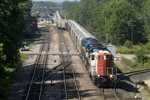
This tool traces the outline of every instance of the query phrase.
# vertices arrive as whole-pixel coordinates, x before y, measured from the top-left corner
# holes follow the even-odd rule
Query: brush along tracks
[[[67,99],[65,100],[72,99],[76,99],[80,100],[81,98],[80,99],[80,94],[76,79],[74,71],[72,64],[71,64],[67,67],[65,68],[64,66],[69,63],[71,63],[71,58],[70,51],[68,49],[68,45],[67,45],[64,37],[63,32],[62,30],[58,30],[59,34],[60,49],[61,55],[60,55],[63,68],[63,77],[64,87],[62,92],[63,92],[62,100],[63,99]],[[63,52],[67,52],[67,54],[63,54]]]

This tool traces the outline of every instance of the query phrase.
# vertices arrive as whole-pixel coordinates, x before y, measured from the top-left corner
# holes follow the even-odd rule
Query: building
[[[54,22],[52,16],[49,15],[51,14],[46,14],[40,18],[40,23],[53,23]]]

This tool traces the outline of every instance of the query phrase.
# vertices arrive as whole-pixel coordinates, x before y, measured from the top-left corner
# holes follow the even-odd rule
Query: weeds
[[[26,61],[29,57],[29,55],[21,53],[20,56],[21,54],[21,59],[22,61]]]

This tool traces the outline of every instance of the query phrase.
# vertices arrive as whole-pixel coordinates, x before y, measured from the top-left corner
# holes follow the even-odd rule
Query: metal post
[[[106,33],[106,46],[108,44],[109,40],[109,35],[110,34]]]
[[[137,94],[136,91],[137,87],[137,83],[136,81],[135,86],[134,97],[135,98],[137,98]]]
[[[134,26],[137,26],[133,24],[135,23],[132,22],[136,22],[136,21],[132,19],[131,22],[131,26],[130,24],[131,28],[131,40],[133,45],[134,41],[134,35],[133,30]]]

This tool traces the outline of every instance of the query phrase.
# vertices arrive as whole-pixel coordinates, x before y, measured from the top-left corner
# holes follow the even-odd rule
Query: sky
[[[34,1],[47,1],[58,2],[71,1],[81,1],[79,0],[31,0]]]

